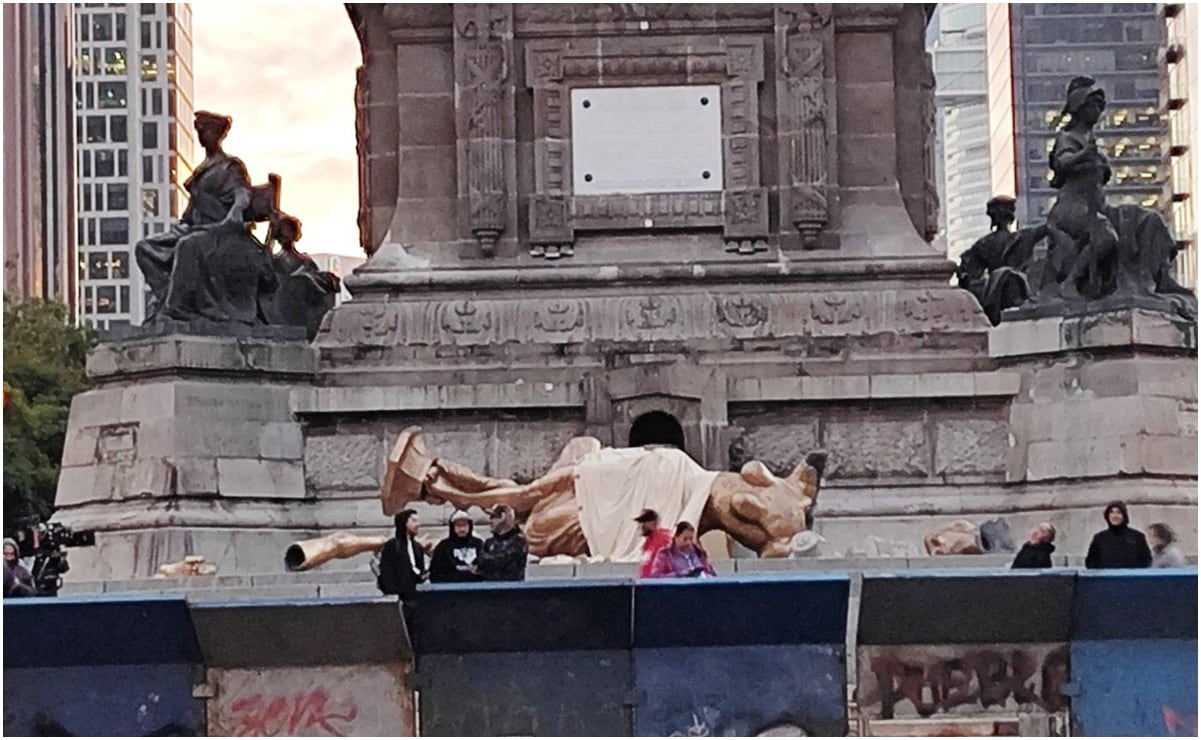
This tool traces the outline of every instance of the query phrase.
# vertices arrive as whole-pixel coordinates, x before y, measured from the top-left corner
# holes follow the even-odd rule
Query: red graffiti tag
[[[1163,706],[1162,711],[1165,729],[1171,736],[1197,737],[1198,732],[1198,714],[1182,715],[1169,706]]]
[[[344,725],[353,722],[357,715],[357,706],[349,702],[342,706],[331,706],[329,693],[323,688],[316,688],[308,692],[300,692],[290,697],[280,696],[265,698],[261,693],[234,699],[231,705],[235,726],[233,734],[237,736],[265,736],[314,734],[330,736],[345,736],[350,728]]]

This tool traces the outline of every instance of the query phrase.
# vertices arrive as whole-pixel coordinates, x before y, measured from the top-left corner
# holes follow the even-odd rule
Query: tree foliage
[[[16,303],[5,298],[4,303],[3,328],[3,370],[5,398],[3,412],[3,453],[4,519],[6,532],[11,532],[22,520],[32,517],[45,520],[52,512],[71,399],[90,385],[85,372],[86,353],[96,343],[95,334],[89,328],[75,326],[68,319],[68,308],[62,303],[38,300]]]

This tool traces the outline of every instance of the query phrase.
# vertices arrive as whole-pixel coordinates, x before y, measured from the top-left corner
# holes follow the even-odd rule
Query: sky
[[[253,184],[265,183],[272,171],[282,176],[281,209],[303,221],[303,236],[298,246],[304,252],[362,255],[356,222],[358,199],[354,93],[356,69],[362,61],[358,43],[343,3],[275,4],[192,2],[195,88],[195,108],[233,116],[233,124],[223,148],[246,163]],[[204,154],[197,152],[197,164]]]

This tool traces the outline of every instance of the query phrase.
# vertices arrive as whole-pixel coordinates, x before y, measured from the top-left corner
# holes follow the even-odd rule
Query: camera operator
[[[19,561],[19,551],[16,541],[7,537],[3,542],[4,580],[3,597],[23,597],[36,595],[31,572]]]

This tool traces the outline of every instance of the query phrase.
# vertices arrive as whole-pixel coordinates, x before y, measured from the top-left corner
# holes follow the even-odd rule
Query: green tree
[[[46,519],[52,511],[63,448],[71,397],[90,386],[85,371],[86,353],[97,341],[91,328],[74,326],[69,320],[67,307],[62,303],[39,300],[16,303],[5,298],[4,303],[3,328],[3,375],[4,379],[3,442],[4,530],[10,534],[24,518]]]

